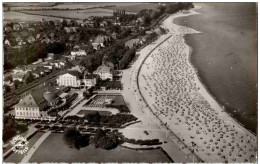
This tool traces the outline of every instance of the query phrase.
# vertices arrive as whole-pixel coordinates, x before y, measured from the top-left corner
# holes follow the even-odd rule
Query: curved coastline
[[[226,113],[235,121],[241,126],[245,128],[245,129],[251,133],[256,136],[256,133],[255,133],[249,129],[246,128],[244,124],[240,123],[237,119],[232,116],[232,114],[231,114],[227,111],[225,109],[226,108],[224,104],[223,106],[218,100],[217,97],[213,96],[213,95],[209,90],[207,86],[203,83],[201,77],[199,76],[198,69],[193,65],[191,61],[191,57],[193,49],[192,48],[187,42],[184,36],[185,36],[184,34],[183,38],[185,42],[185,43],[189,48],[189,57],[188,59],[189,63],[195,71],[198,78],[201,84],[205,89],[211,97],[212,98],[216,101],[216,104],[217,102],[219,106],[222,107],[223,110],[225,110]],[[188,35],[193,35],[191,34],[185,34]]]
[[[203,15],[186,18],[175,19],[174,22],[177,25],[204,31],[205,35],[185,35],[184,38],[186,43],[190,48],[192,52],[191,53],[190,63],[194,66],[197,71],[197,74],[201,82],[209,93],[234,120],[249,131],[256,136],[257,134],[257,88],[254,84],[255,71],[254,67],[255,63],[253,60],[255,57],[252,45],[254,30],[249,26],[245,26],[245,23],[250,23],[254,16],[243,14],[245,13],[238,14],[236,9],[245,5],[231,5],[226,7],[232,10],[232,16],[225,12],[221,13],[224,7],[216,8],[217,4],[201,4],[204,8],[195,11],[203,13],[201,14]],[[232,18],[236,20],[241,20],[241,24],[235,23],[239,21],[229,22]],[[244,21],[243,17],[249,16],[248,21]],[[235,39],[239,39],[241,41],[237,43]],[[215,17],[220,23],[214,21]],[[243,7],[243,11],[247,11],[245,7]],[[248,57],[242,54],[247,54],[248,51]],[[210,11],[211,7],[215,10]],[[243,35],[245,39],[241,40]]]
[[[177,15],[179,16],[174,15],[173,18],[171,16],[172,22],[170,23],[173,23],[175,27],[172,28],[170,33],[176,34],[176,36],[180,35],[182,39],[178,40],[180,41],[183,40],[183,42],[188,48],[188,55],[184,58],[187,58],[188,63],[187,64],[192,68],[195,73],[195,83],[197,83],[199,88],[201,88],[196,91],[197,93],[202,95],[202,96],[210,105],[217,114],[217,116],[224,117],[224,121],[228,126],[230,125],[234,127],[232,128],[240,132],[240,135],[245,135],[245,133],[248,137],[248,132],[251,134],[250,137],[252,137],[251,135],[255,136],[252,132],[248,130],[236,120],[227,113],[223,108],[223,107],[209,91],[207,87],[203,84],[199,76],[198,77],[198,72],[197,70],[192,64],[190,60],[191,55],[192,51],[192,47],[189,46],[186,41],[184,37],[185,35],[195,33],[197,33],[193,31],[182,31],[182,34],[181,32],[177,30],[181,30],[180,28],[184,27],[188,29],[187,27],[178,25],[173,22],[175,18],[182,16],[190,16],[188,15]],[[143,94],[145,95],[145,91],[141,91],[139,87],[138,86],[138,90],[145,101],[147,99],[147,95],[143,96]],[[165,121],[163,116],[157,116],[157,114],[154,115],[162,122],[166,121],[166,123],[168,123],[167,118]],[[145,62],[148,57],[153,52],[151,51],[145,58],[139,70],[140,71]],[[169,127],[171,131],[175,131],[173,129]],[[146,104],[152,105],[149,102]],[[229,158],[235,157],[234,155]],[[206,138],[209,137],[210,140],[210,137],[208,136],[207,135]],[[140,77],[138,75],[137,79]],[[192,30],[194,29],[188,28]],[[151,109],[153,113],[154,113],[152,109]],[[236,125],[236,129],[235,127],[234,125]],[[160,120],[163,119],[164,121]],[[198,14],[196,11],[195,14],[197,13]],[[139,79],[137,82],[138,83]],[[215,160],[217,159],[216,157]]]

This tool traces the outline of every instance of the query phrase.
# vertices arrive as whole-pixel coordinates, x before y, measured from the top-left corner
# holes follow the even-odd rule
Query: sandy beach
[[[225,111],[210,94],[201,82],[196,73],[196,69],[191,64],[189,60],[191,49],[185,42],[183,37],[185,34],[200,33],[192,29],[174,24],[173,19],[198,13],[192,10],[189,14],[185,13],[178,13],[170,16],[163,22],[162,27],[169,30],[168,36],[172,35],[167,41],[162,44],[151,53],[142,65],[138,80],[141,93],[152,110],[165,125],[174,133],[198,156],[205,162],[256,162],[257,144],[256,137],[232,118]]]

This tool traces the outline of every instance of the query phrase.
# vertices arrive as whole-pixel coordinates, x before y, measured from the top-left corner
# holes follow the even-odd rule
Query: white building
[[[99,76],[94,74],[86,74],[83,80],[85,86],[89,88],[93,86],[97,86],[96,85],[99,79]]]
[[[85,50],[73,50],[75,51],[71,51],[71,55],[74,56],[86,56],[87,55]]]
[[[94,74],[98,74],[99,75],[101,80],[103,80],[110,79],[112,82],[113,78],[113,72],[111,68],[103,63],[102,65],[98,67],[96,71],[94,71]]]
[[[22,82],[24,79],[26,73],[22,72],[20,72],[12,74],[13,81],[18,81]]]
[[[15,118],[18,119],[24,119],[43,120],[54,120],[57,118],[54,116],[50,116],[52,115],[48,114],[49,109],[53,108],[59,101],[59,99],[54,92],[49,92],[48,90],[46,93],[44,89],[41,89],[34,92],[28,94],[21,98],[21,100],[14,106],[15,112]]]
[[[57,84],[60,86],[67,86],[76,87],[80,87],[81,84],[80,73],[76,71],[67,71],[67,72],[59,76],[58,76],[57,80]]]

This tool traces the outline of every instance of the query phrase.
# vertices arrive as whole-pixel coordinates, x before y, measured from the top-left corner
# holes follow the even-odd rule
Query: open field
[[[32,11],[24,11],[27,13],[42,15],[56,16],[61,17],[66,17],[73,18],[84,19],[91,16],[112,16],[113,14],[113,10],[106,9],[100,8],[93,8],[95,9],[78,10],[63,10],[65,11],[50,10]]]
[[[70,3],[72,2],[64,3],[57,3],[59,4],[51,3],[26,3],[22,2],[24,3],[4,3],[6,4],[12,9],[16,10],[17,9],[48,9],[52,8],[67,9],[67,8],[72,9],[83,9],[95,7],[114,6],[116,6],[115,10],[116,9],[128,9],[128,7],[133,6],[138,7],[136,6],[140,6],[139,9],[142,8],[151,8],[154,4],[148,3],[150,4],[144,3],[136,3],[126,2],[128,3],[122,2],[117,3],[113,2],[107,2],[97,3],[89,2],[91,3],[84,2]]]
[[[84,114],[85,116],[89,114],[95,114],[97,111],[99,114],[100,115],[111,115],[111,112],[107,111],[101,111],[87,110],[82,110],[77,113],[77,114],[81,115]]]
[[[89,17],[94,16],[112,16],[113,14],[113,10],[101,8],[92,8],[94,9],[78,10],[63,10],[59,11],[55,10],[51,10],[31,11],[22,11],[25,13],[15,12],[4,12],[4,20],[7,21],[17,21],[15,22],[22,21],[26,22],[31,21],[40,21],[41,19],[45,19],[46,21],[53,20],[58,20],[63,19],[60,17],[73,18],[80,19],[82,20]],[[130,13],[132,12],[128,12],[126,13]]]
[[[21,162],[22,158],[23,160],[24,154],[20,155],[22,154],[12,153],[8,158],[3,161],[6,162],[12,162],[17,163]],[[42,132],[39,132],[33,136],[29,141],[28,139],[29,143],[29,147],[28,145],[29,151],[30,149],[37,141],[43,134]]]
[[[142,10],[145,9],[154,9],[158,7],[158,4],[152,3],[128,3],[128,5],[118,5],[114,7],[107,7],[107,9],[116,10],[124,10],[128,12],[132,12],[137,13]]]
[[[66,145],[64,143],[62,134],[53,133],[45,140],[32,157],[29,162],[171,162],[167,157],[162,151],[158,149],[154,150],[143,150],[137,151],[119,147],[111,150],[107,150],[96,148],[92,145],[86,147],[79,150],[70,148]]]
[[[26,22],[41,21],[41,19],[45,19],[46,21],[55,20],[60,20],[61,18],[50,17],[37,15],[30,15],[22,13],[16,12],[3,12],[3,21],[6,22]]]

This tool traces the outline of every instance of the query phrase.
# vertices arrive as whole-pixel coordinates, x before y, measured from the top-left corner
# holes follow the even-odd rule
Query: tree
[[[63,27],[67,26],[68,23],[66,19],[63,19],[62,24]]]
[[[4,85],[5,92],[7,93],[11,91],[10,87],[8,85]]]
[[[161,15],[162,14],[158,11],[154,10],[151,15],[151,18],[154,20],[160,17]]]
[[[69,129],[65,129],[63,137],[63,139],[67,145],[71,148],[75,147],[75,141],[82,135],[74,128],[67,128]]]
[[[99,123],[101,117],[100,116],[99,112],[95,112],[94,114],[88,114],[86,117],[86,118],[88,121],[89,122],[95,122]]]
[[[81,135],[79,131],[74,128],[67,128],[69,129],[65,129],[63,137],[64,142],[71,148],[74,148],[79,149],[88,145],[89,143],[89,136],[87,135]]]
[[[160,5],[158,8],[159,12],[162,14],[165,12],[166,8],[165,6]]]
[[[144,16],[143,20],[145,25],[150,25],[151,21],[151,19],[150,14],[149,16],[148,14]]]
[[[111,149],[116,148],[119,143],[117,135],[115,135],[112,131],[111,133],[107,133],[103,130],[101,129],[97,129],[97,131],[95,135],[93,140],[94,140],[95,147],[106,149],[108,150]]]
[[[25,80],[26,84],[27,84],[31,83],[34,79],[34,77],[31,72],[27,73],[25,76]]]

